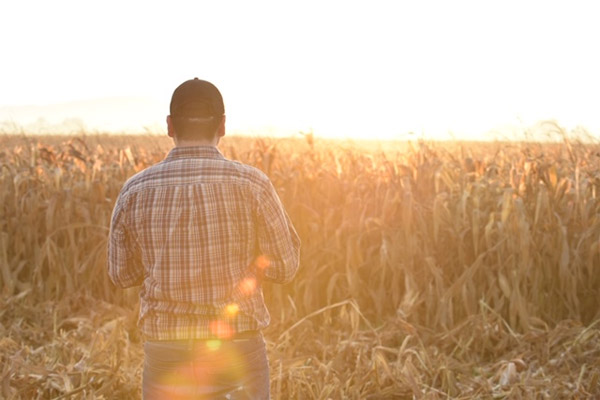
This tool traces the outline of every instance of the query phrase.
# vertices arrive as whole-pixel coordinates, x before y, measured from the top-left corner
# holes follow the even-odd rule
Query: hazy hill
[[[90,132],[110,132],[160,132],[165,129],[165,118],[168,113],[168,105],[143,97],[113,97],[106,98],[76,101],[58,104],[40,105],[0,106],[0,131],[11,132],[23,130],[28,133],[74,133],[83,131]]]

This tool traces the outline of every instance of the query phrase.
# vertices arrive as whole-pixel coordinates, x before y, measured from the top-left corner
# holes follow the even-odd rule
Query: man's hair
[[[176,88],[172,96],[170,107],[171,118],[176,137],[183,139],[213,139],[224,117],[224,106],[221,94],[217,88],[210,82],[194,78],[183,83]]]

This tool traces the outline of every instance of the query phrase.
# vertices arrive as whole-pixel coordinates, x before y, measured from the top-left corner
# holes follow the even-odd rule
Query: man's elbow
[[[282,283],[288,283],[292,281],[296,275],[299,268],[300,261],[299,256],[299,254],[289,261],[289,268],[286,268],[287,273],[284,276],[284,282]]]
[[[284,268],[285,272],[284,276],[283,283],[287,283],[291,282],[296,275],[299,268],[300,262],[300,243],[298,238],[294,243],[294,249],[291,253],[286,261],[286,268]]]
[[[117,270],[109,268],[108,273],[110,279],[115,286],[122,289],[126,289],[131,287],[140,286],[143,282],[143,276],[124,276]]]

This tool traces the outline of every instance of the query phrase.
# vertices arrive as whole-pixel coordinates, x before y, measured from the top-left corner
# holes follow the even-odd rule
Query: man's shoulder
[[[267,175],[262,171],[258,168],[248,164],[243,163],[239,161],[226,159],[226,161],[232,169],[233,167],[239,175],[241,177],[263,181],[268,181],[269,179]]]
[[[247,185],[257,190],[261,190],[270,185],[270,179],[263,171],[258,168],[248,164],[233,160],[226,160],[231,171],[233,179],[241,184]]]
[[[157,170],[163,162],[160,162],[137,172],[126,180],[123,186],[122,191],[128,190],[143,182],[147,178],[151,176],[153,172]]]
[[[145,169],[130,177],[124,184],[121,190],[123,194],[135,192],[151,186],[156,186],[185,184],[188,179],[193,181],[196,177],[201,176],[209,181],[215,181],[221,183],[229,183],[252,187],[255,190],[262,190],[270,185],[270,179],[264,172],[254,166],[237,161],[223,158],[224,159],[210,160],[210,168],[206,164],[196,172],[191,169],[184,168],[176,163],[168,162],[164,160]],[[182,171],[186,171],[184,177]]]

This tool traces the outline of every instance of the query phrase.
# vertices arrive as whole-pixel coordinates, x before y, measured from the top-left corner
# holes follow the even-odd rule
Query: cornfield
[[[335,399],[600,398],[600,145],[568,141],[557,143],[361,143],[324,141],[309,136],[298,139],[226,137],[219,147],[226,157],[256,166],[270,176],[302,240],[301,269],[292,284],[263,288],[273,321],[265,334],[269,354],[272,399]],[[0,162],[0,399],[139,398],[143,355],[140,336],[137,329],[138,289],[121,290],[113,287],[106,273],[106,242],[111,211],[122,184],[129,176],[163,159],[172,144],[166,136],[115,136],[47,137],[8,135],[1,137]]]

